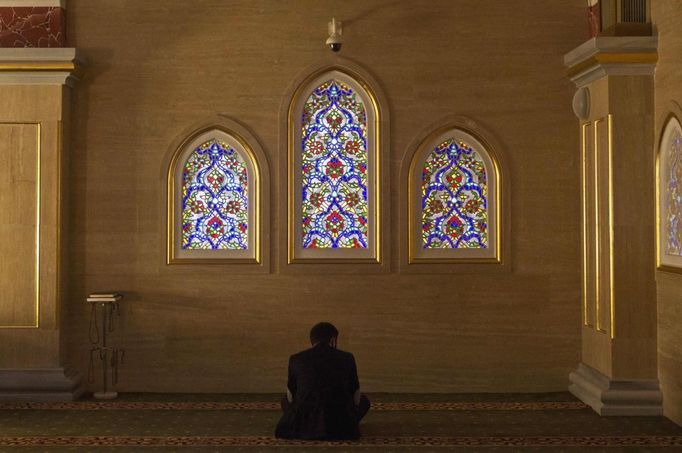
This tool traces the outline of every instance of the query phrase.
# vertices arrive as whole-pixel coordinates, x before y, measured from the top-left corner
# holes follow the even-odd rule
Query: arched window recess
[[[659,270],[682,273],[682,127],[679,118],[676,114],[670,114],[666,121],[660,138],[657,162],[657,215],[658,219],[657,244],[657,262]]]
[[[462,127],[453,125],[443,127],[430,134],[417,148],[410,165],[408,186],[409,250],[408,263],[419,263],[438,262],[445,263],[498,263],[501,259],[501,177],[499,165],[491,147],[479,134]]]
[[[181,142],[171,160],[168,173],[168,263],[262,263],[263,172],[264,157],[259,145],[247,131],[234,122],[232,127],[213,125],[204,127],[194,132]]]
[[[356,74],[337,67],[316,72],[302,83],[293,95],[288,114],[288,262],[380,262],[380,236],[381,198],[379,192],[380,181],[381,149],[380,113],[374,91]]]

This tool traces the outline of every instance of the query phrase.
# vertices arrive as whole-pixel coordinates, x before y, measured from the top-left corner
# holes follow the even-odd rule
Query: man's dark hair
[[[313,326],[310,332],[310,340],[312,344],[321,343],[326,344],[330,342],[333,337],[337,337],[339,333],[335,326],[328,322],[320,322]]]

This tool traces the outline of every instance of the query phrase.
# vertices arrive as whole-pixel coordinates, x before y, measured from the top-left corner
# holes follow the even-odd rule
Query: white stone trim
[[[570,68],[599,53],[653,53],[657,51],[658,43],[657,36],[614,37],[609,36],[591,38],[581,45],[564,55],[564,65]]]
[[[29,73],[25,72],[0,72],[0,85],[52,85],[56,84],[61,85],[66,85],[72,88],[79,79],[70,72]]]
[[[46,65],[73,64],[74,68],[84,65],[84,61],[80,58],[76,48],[0,48],[0,66],[17,65]],[[73,70],[58,67],[53,70],[48,68],[37,70],[20,68],[0,71],[0,84],[10,85],[25,84],[33,85],[38,84],[65,84],[72,87],[78,79]]]
[[[4,64],[16,62],[63,63],[76,62],[82,65],[83,61],[79,57],[77,49],[73,48],[58,48],[0,48],[0,64]]]
[[[659,39],[655,36],[618,37],[607,36],[592,38],[563,56],[565,67],[572,68],[600,54],[656,54]],[[602,63],[595,61],[593,65],[571,76],[570,78],[579,88],[607,75],[653,75],[655,70],[656,62],[628,63]]]
[[[57,7],[66,8],[66,0],[0,0],[0,7]]]
[[[653,75],[655,70],[655,64],[619,64],[609,63],[607,64],[597,64],[571,77],[571,81],[575,83],[577,87],[583,87],[596,80],[608,75]]]
[[[577,369],[569,374],[570,383],[569,391],[575,396],[588,405],[600,415],[607,416],[658,416],[663,415],[662,398],[658,380],[654,379],[646,380],[620,380],[612,379],[584,363],[580,363]]]

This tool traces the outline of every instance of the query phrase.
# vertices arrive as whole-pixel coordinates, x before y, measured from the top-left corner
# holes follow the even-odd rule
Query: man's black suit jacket
[[[358,414],[353,398],[359,387],[356,364],[353,355],[321,343],[309,349],[291,356],[289,360],[288,375],[288,388],[293,396],[293,401],[286,409],[276,428],[276,436],[283,438],[314,439],[354,439],[359,437]]]

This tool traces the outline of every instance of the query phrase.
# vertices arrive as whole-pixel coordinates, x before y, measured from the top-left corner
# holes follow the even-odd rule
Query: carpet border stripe
[[[267,447],[382,447],[399,446],[422,447],[682,447],[682,436],[546,436],[524,437],[500,436],[470,437],[406,436],[378,436],[364,437],[356,441],[316,441],[286,440],[263,436],[211,436],[207,437],[191,436],[2,436],[0,440],[0,447],[54,447],[59,446],[154,447],[214,446]]]
[[[0,403],[0,410],[247,410],[268,411],[281,410],[278,402],[133,402],[117,401],[97,402],[85,401],[83,402],[56,402],[46,403],[30,402]],[[421,402],[413,402],[409,403],[401,402],[372,402],[372,411],[475,411],[490,410],[513,411],[556,410],[580,410],[589,408],[586,404],[578,401],[568,402]]]

